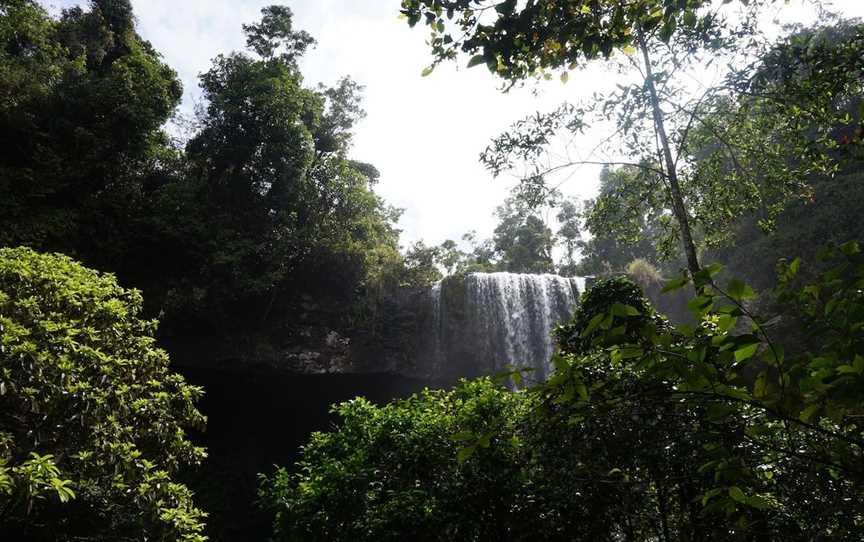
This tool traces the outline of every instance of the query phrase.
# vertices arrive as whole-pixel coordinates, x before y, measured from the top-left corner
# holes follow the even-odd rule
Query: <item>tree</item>
[[[549,273],[555,269],[551,253],[554,242],[552,231],[536,213],[513,198],[508,198],[496,211],[499,223],[494,232],[494,248],[500,259],[498,266],[500,270],[517,273]]]
[[[603,57],[608,59],[617,48],[641,56],[643,84],[640,95],[651,114],[659,147],[653,156],[662,156],[660,168],[652,168],[666,180],[674,214],[679,224],[681,241],[691,272],[696,273],[700,268],[680,185],[655,78],[651,55],[670,43],[672,36],[683,34],[690,39],[685,44],[691,47],[714,37],[710,35],[716,27],[711,15],[698,16],[698,9],[708,4],[708,0],[691,0],[676,4],[656,0],[569,3],[546,1],[530,2],[519,11],[515,0],[496,3],[468,0],[441,3],[430,0],[404,0],[401,9],[412,26],[423,16],[432,28],[431,46],[436,62],[457,57],[458,50],[473,55],[468,65],[485,64],[493,73],[513,82],[547,71],[574,67],[580,62]],[[456,24],[464,33],[464,37],[456,39],[447,30],[446,19],[456,18]],[[483,24],[479,18],[492,11],[495,24]],[[540,130],[532,146],[545,143],[547,134]]]
[[[708,0],[667,1],[663,0],[561,2],[538,0],[520,6],[516,1],[490,2],[479,0],[403,0],[402,13],[412,26],[423,19],[431,29],[430,43],[435,63],[457,58],[459,52],[470,54],[469,66],[485,64],[491,72],[513,84],[531,77],[552,78],[552,72],[560,71],[563,82],[569,78],[568,71],[594,59],[621,60],[617,66],[632,73],[637,82],[624,85],[604,99],[577,106],[568,104],[549,114],[539,114],[514,124],[510,131],[495,139],[481,158],[494,175],[527,160],[534,172],[524,180],[535,200],[546,191],[545,178],[565,168],[590,162],[638,168],[641,188],[634,205],[650,197],[674,218],[675,234],[691,274],[700,272],[696,226],[705,240],[722,233],[728,220],[756,207],[777,211],[777,202],[801,194],[794,181],[816,172],[829,173],[832,167],[798,121],[825,110],[825,94],[799,93],[795,114],[789,99],[792,89],[785,86],[763,93],[751,70],[733,71],[725,84],[694,94],[677,75],[710,58],[733,57],[735,53],[763,52],[753,20],[763,2],[743,2],[735,25],[729,17],[732,1],[716,6]],[[544,150],[552,135],[563,129],[576,134],[585,128],[593,115],[616,122],[621,144],[610,157],[549,165]],[[765,138],[768,123],[737,123],[734,130],[719,129],[710,122],[711,112],[723,110],[742,93],[756,95],[748,109],[770,112],[775,123],[783,117],[780,136]],[[831,75],[835,88],[856,88],[847,75]],[[792,167],[775,167],[795,152],[805,157]],[[710,148],[714,162],[696,154]],[[738,156],[744,156],[748,167],[737,169]],[[717,167],[699,167],[699,161],[714,163]],[[823,80],[821,74],[813,73],[811,79]],[[699,135],[710,135],[710,143]]]
[[[560,275],[568,276],[577,274],[577,249],[583,244],[581,232],[581,210],[578,201],[571,199],[565,199],[561,204],[556,217],[558,222],[558,230],[556,234],[556,238],[559,243],[563,244],[564,255],[557,271]]]
[[[864,533],[864,474],[861,470],[861,383],[864,373],[859,334],[863,312],[859,284],[864,265],[859,245],[851,243],[825,251],[828,267],[812,281],[801,281],[799,259],[780,265],[780,298],[786,304],[783,315],[800,315],[816,339],[814,352],[784,350],[766,325],[746,308],[755,293],[740,281],[719,282],[720,266],[712,265],[695,277],[697,296],[689,303],[697,325],[675,327],[655,312],[635,283],[619,278],[598,281],[583,297],[573,319],[555,330],[560,348],[551,361],[556,369],[548,381],[528,390],[509,392],[484,379],[464,383],[454,391],[427,392],[380,408],[360,399],[335,408],[343,420],[333,431],[314,435],[293,472],[285,468],[262,483],[261,500],[276,517],[277,540],[389,539],[604,540],[855,540]],[[686,276],[669,283],[666,290],[682,289],[692,280]],[[739,318],[753,323],[739,328]]]
[[[160,130],[182,97],[177,76],[136,32],[130,2],[123,0],[92,1],[89,10],[69,8],[56,21],[33,1],[7,2],[0,13],[0,140],[9,151],[0,158],[0,246],[24,245],[67,253],[94,267],[115,271],[122,282],[144,290],[147,314],[161,316],[163,333],[204,332],[242,326],[257,329],[292,318],[300,296],[310,294],[340,306],[350,305],[398,256],[398,212],[372,191],[379,175],[375,167],[349,157],[354,126],[364,115],[361,105],[362,87],[346,77],[331,87],[306,87],[297,62],[314,41],[307,33],[294,28],[290,9],[276,5],[263,9],[261,21],[244,26],[249,52],[219,56],[200,80],[207,103],[184,150]]]
[[[262,18],[259,23],[243,25],[243,30],[247,37],[247,46],[259,56],[268,59],[273,58],[278,50],[282,52],[278,55],[284,63],[294,63],[298,57],[302,56],[308,47],[314,45],[315,41],[306,31],[293,31],[293,14],[289,7],[275,5],[262,8]]]
[[[592,237],[581,244],[582,256],[578,271],[586,275],[601,275],[624,271],[629,263],[640,258],[653,262],[677,253],[674,248],[676,241],[675,230],[668,214],[662,213],[662,204],[651,199],[652,194],[645,194],[642,189],[641,171],[637,168],[624,167],[605,168],[601,171],[599,195],[585,204],[585,227],[592,232]],[[614,229],[605,226],[612,223],[617,224]]]
[[[850,291],[861,268],[860,249],[855,242],[825,251],[828,267],[811,282],[799,280],[800,259],[780,264],[779,296],[785,303],[783,317],[804,317],[803,326],[813,332],[815,351],[783,347],[772,328],[746,308],[755,292],[734,278],[721,288],[716,282],[721,266],[711,265],[694,278],[697,296],[688,304],[698,325],[674,328],[653,316],[632,285],[615,281],[602,282],[589,292],[572,323],[559,329],[563,355],[554,359],[557,371],[541,389],[547,403],[563,407],[577,422],[574,432],[607,416],[610,406],[640,409],[649,404],[661,427],[675,427],[673,445],[699,442],[684,461],[658,479],[653,477],[650,488],[673,482],[665,496],[694,496],[665,509],[700,502],[688,530],[707,519],[719,538],[745,539],[783,537],[804,540],[860,537],[862,509],[840,506],[837,499],[855,501],[864,489],[858,461],[864,448],[857,420],[859,372],[855,365],[861,347],[852,328],[857,325],[860,295]],[[658,450],[670,449],[649,432],[636,464],[621,470],[626,480],[651,472],[642,461]],[[678,531],[675,514],[668,518],[661,505],[662,530]],[[666,291],[682,288],[690,281],[686,277],[667,284]],[[747,318],[751,326],[737,327],[738,320]],[[696,532],[709,532],[703,524]],[[619,419],[627,420],[627,408]]]
[[[6,150],[0,158],[0,246],[28,245],[35,248],[64,251],[95,266],[120,268],[129,249],[130,216],[136,216],[144,204],[145,183],[158,176],[159,164],[168,152],[168,141],[161,128],[179,102],[182,93],[179,79],[147,42],[136,35],[129,1],[92,1],[87,12],[78,7],[64,10],[58,21],[51,18],[35,1],[25,0],[4,2],[0,15],[0,144]]]
[[[421,241],[417,241],[405,252],[403,263],[405,273],[399,287],[407,287],[420,288],[427,287],[438,281],[442,278],[442,274],[438,268],[441,256],[441,248],[436,246],[428,247]]]
[[[204,513],[194,506],[190,490],[176,479],[180,467],[198,464],[206,454],[187,439],[186,429],[202,427],[205,420],[194,405],[203,392],[169,370],[167,354],[155,346],[156,321],[141,319],[141,293],[119,287],[113,276],[87,269],[66,256],[41,254],[25,248],[0,249],[0,526],[13,539],[42,540],[111,540],[140,539],[202,541]]]
[[[379,177],[375,167],[349,158],[354,124],[365,115],[360,106],[362,87],[346,77],[332,87],[307,88],[297,63],[304,51],[314,43],[307,33],[293,29],[292,12],[286,7],[264,8],[261,22],[243,26],[252,53],[237,52],[215,58],[212,68],[200,77],[207,106],[199,120],[201,129],[189,142],[185,151],[188,162],[178,178],[155,193],[153,219],[148,226],[161,246],[176,255],[159,296],[172,329],[194,326],[205,329],[236,328],[237,317],[255,328],[289,316],[301,292],[347,306],[383,272],[383,268],[398,258],[396,221],[400,212],[386,205],[371,189]]]
[[[460,268],[462,272],[491,272],[497,270],[497,258],[493,241],[489,239],[478,239],[477,231],[470,231],[462,235],[462,240],[467,243],[469,250],[465,254],[465,264]]]
[[[864,237],[855,209],[860,207],[863,195],[860,189],[860,166],[862,162],[861,129],[861,94],[844,86],[864,80],[861,68],[848,60],[849,55],[855,55],[862,45],[862,27],[859,22],[832,18],[829,25],[819,24],[813,27],[796,29],[773,46],[762,59],[757,71],[761,87],[774,88],[784,84],[793,89],[792,96],[815,95],[805,100],[810,102],[818,95],[833,96],[829,102],[833,112],[829,115],[820,115],[803,122],[816,125],[810,131],[815,145],[827,147],[827,153],[837,165],[835,175],[809,177],[802,189],[802,197],[790,202],[771,221],[771,230],[767,232],[763,226],[770,217],[759,211],[750,214],[730,228],[731,242],[712,249],[713,257],[725,263],[735,274],[762,291],[772,287],[774,263],[789,254],[798,254],[804,261],[815,262],[818,251],[828,243],[841,244],[849,240]],[[843,69],[845,74],[826,77],[825,81],[813,81],[808,74],[815,70],[828,74]],[[853,120],[833,123],[836,117],[843,117]],[[732,122],[725,119],[717,119],[716,124]],[[830,136],[817,144],[819,136]]]

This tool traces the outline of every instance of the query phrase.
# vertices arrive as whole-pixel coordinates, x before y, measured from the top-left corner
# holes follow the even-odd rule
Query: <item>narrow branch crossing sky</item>
[[[516,180],[511,178],[493,180],[478,162],[478,155],[491,139],[516,120],[535,111],[549,111],[567,99],[574,101],[613,85],[617,75],[598,64],[572,74],[567,85],[556,80],[500,93],[500,84],[482,67],[464,69],[466,59],[438,67],[432,75],[424,78],[419,75],[430,60],[425,29],[412,29],[398,18],[399,0],[133,0],[140,35],[150,41],[182,78],[185,92],[181,112],[191,114],[200,96],[196,76],[209,68],[212,57],[245,47],[240,24],[258,20],[261,7],[280,2],[295,11],[295,28],[309,31],[319,43],[302,61],[302,69],[309,86],[334,83],[346,74],[366,87],[364,106],[369,116],[357,126],[353,158],[374,164],[383,174],[377,191],[392,204],[405,209],[401,224],[403,245],[421,238],[434,245],[448,238],[459,239],[464,232],[475,229],[481,237],[489,237],[496,224],[492,214]],[[584,166],[574,172],[562,191],[583,198],[591,197],[596,191],[599,166]],[[796,0],[778,10],[783,22],[813,22],[813,10],[802,6],[802,0]],[[831,7],[846,16],[864,17],[864,0],[834,0]],[[72,0],[42,0],[53,11],[87,2]],[[597,141],[584,141],[587,149]]]

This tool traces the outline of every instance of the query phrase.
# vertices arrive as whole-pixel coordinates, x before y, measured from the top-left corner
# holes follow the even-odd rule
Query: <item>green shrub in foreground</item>
[[[85,268],[66,256],[40,254],[26,248],[0,249],[0,532],[26,540],[124,540],[162,540],[203,541],[203,513],[194,506],[189,489],[173,479],[180,466],[199,463],[206,453],[188,441],[183,428],[202,425],[205,421],[194,405],[203,392],[169,371],[167,354],[155,346],[156,322],[140,319],[142,298],[137,291],[120,288],[112,276]]]
[[[453,391],[425,391],[409,398],[380,407],[360,398],[334,406],[342,422],[331,432],[314,434],[302,453],[296,474],[283,469],[264,481],[260,494],[262,504],[276,514],[275,539],[281,541],[465,540],[530,539],[534,522],[525,519],[532,516],[532,490],[519,469],[523,446],[514,431],[529,405],[526,394],[510,392],[488,379],[466,382]]]

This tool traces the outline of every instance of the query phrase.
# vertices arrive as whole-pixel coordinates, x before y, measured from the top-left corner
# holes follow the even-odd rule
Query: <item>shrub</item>
[[[617,277],[598,281],[581,296],[580,304],[571,320],[556,327],[554,334],[562,351],[579,355],[587,353],[598,345],[598,338],[608,339],[610,330],[615,319],[620,317],[624,323],[622,328],[615,327],[620,333],[622,339],[636,340],[645,324],[658,318],[639,286],[627,278]]]
[[[206,453],[186,439],[185,428],[205,423],[194,404],[203,392],[169,370],[167,354],[155,346],[156,322],[140,319],[142,299],[138,291],[122,289],[113,277],[84,267],[66,256],[41,254],[26,248],[0,249],[0,525],[18,539],[37,540],[107,540],[132,539],[202,541],[203,513],[194,506],[189,489],[173,479],[180,466],[199,463]]]
[[[537,501],[531,498],[532,490],[519,469],[522,446],[514,432],[528,405],[526,394],[510,392],[487,379],[465,382],[454,391],[427,391],[380,408],[360,398],[333,407],[342,422],[331,432],[314,434],[303,452],[295,473],[282,469],[263,482],[260,492],[261,503],[275,514],[275,540],[281,541],[494,540],[532,540],[542,522],[539,512],[528,509]]]

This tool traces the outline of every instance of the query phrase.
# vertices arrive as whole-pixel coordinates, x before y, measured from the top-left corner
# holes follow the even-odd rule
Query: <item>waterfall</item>
[[[433,336],[432,354],[433,364],[431,373],[436,375],[441,373],[441,363],[445,357],[442,348],[442,322],[441,299],[442,283],[438,282],[433,285],[430,290],[432,317],[432,338]]]
[[[584,278],[569,278],[548,274],[547,275],[503,273],[476,273],[457,280],[449,279],[432,287],[430,293],[431,317],[429,321],[431,372],[436,375],[471,376],[501,372],[507,365],[534,370],[524,375],[527,380],[541,380],[546,378],[550,371],[549,361],[554,349],[551,333],[555,325],[572,317],[585,286]]]

